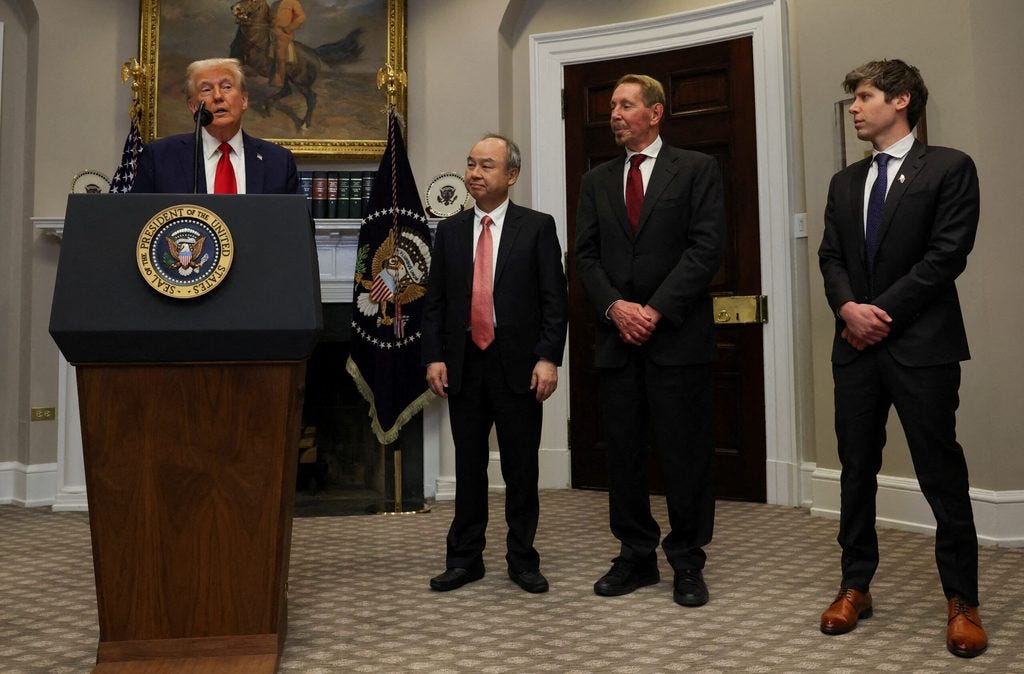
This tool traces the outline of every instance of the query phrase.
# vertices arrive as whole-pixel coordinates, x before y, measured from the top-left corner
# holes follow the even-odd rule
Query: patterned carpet
[[[711,589],[711,604],[691,610],[672,603],[670,567],[661,559],[662,582],[623,597],[601,598],[592,593],[592,583],[606,571],[617,549],[607,527],[605,493],[561,490],[542,492],[542,515],[537,544],[552,591],[529,596],[505,575],[502,495],[493,494],[486,578],[451,593],[432,593],[426,582],[444,567],[444,538],[453,510],[452,502],[437,503],[430,514],[302,518],[295,520],[290,578],[289,635],[280,670],[312,674],[344,672],[837,672],[893,671],[1024,672],[1024,550],[981,548],[982,614],[992,642],[987,653],[973,661],[954,658],[944,648],[945,605],[934,566],[931,536],[881,529],[882,564],[874,584],[875,615],[851,634],[829,638],[818,631],[818,617],[836,590],[838,559],[835,522],[814,517],[799,509],[722,501],[705,576]],[[0,673],[89,672],[98,639],[87,515],[0,505]],[[659,521],[665,522],[664,501],[655,498]]]

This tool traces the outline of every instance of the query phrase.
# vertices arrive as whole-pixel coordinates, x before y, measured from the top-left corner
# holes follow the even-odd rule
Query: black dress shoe
[[[508,570],[509,577],[524,590],[530,593],[543,593],[549,591],[549,585],[547,579],[538,571],[529,571],[531,570],[517,571],[510,568]]]
[[[483,562],[479,562],[467,568],[461,568],[457,567],[449,568],[443,573],[435,577],[430,580],[430,586],[432,590],[443,592],[454,590],[459,588],[466,584],[483,578],[485,571]]]
[[[703,579],[701,569],[679,571],[675,574],[673,598],[676,603],[683,606],[692,607],[702,606],[709,601],[709,594],[707,586]]]
[[[655,561],[642,564],[636,563],[619,557],[614,560],[610,571],[597,581],[594,586],[594,593],[603,596],[618,596],[630,593],[640,587],[655,584],[660,581],[660,575]]]

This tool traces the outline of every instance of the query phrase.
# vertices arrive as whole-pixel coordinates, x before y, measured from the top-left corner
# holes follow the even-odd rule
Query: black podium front
[[[286,594],[296,462],[307,359],[322,328],[316,250],[303,195],[72,195],[69,199],[49,330],[66,359],[76,366],[100,628],[96,671],[138,671],[181,666],[200,671],[274,671],[286,635]],[[154,284],[146,255],[166,261],[173,269],[167,281]],[[230,256],[230,268],[190,287],[218,261]]]

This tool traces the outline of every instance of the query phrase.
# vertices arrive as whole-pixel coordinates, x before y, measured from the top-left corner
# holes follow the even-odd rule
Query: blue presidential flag
[[[387,445],[397,439],[401,427],[418,413],[434,396],[427,387],[421,362],[421,317],[430,263],[431,236],[410,166],[394,108],[389,111],[387,146],[376,174],[359,238],[355,271],[350,354],[346,367],[361,394],[370,404],[371,427],[380,442]]]

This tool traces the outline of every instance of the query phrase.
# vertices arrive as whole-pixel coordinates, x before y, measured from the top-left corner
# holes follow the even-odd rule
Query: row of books
[[[310,212],[314,218],[348,218],[361,219],[365,216],[376,173],[375,171],[299,171],[300,184],[306,196]]]

